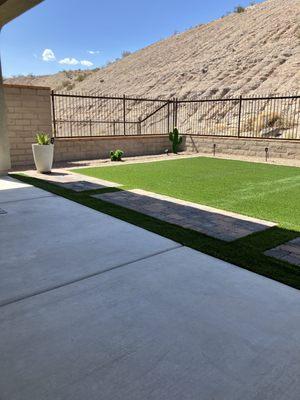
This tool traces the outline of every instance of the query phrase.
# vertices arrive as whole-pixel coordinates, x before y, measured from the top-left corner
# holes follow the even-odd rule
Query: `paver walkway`
[[[7,212],[0,215],[0,357],[0,400],[189,400],[298,400],[300,391],[300,298],[299,291],[183,246],[137,227],[28,185],[8,179],[0,179],[0,207]]]
[[[34,170],[30,170],[26,171],[26,175],[35,178],[50,182],[62,187],[73,190],[77,192],[92,190],[101,189],[109,187],[117,187],[121,186],[120,184],[100,179],[72,173],[64,169],[53,169],[50,174],[41,174]]]
[[[145,191],[136,189],[136,190],[114,192],[94,195],[93,197],[119,205],[165,221],[174,224],[197,231],[224,241],[232,241],[250,234],[256,232],[264,230],[275,225],[274,223],[253,218],[234,213],[216,209],[209,207]]]
[[[283,260],[295,265],[300,266],[300,237],[297,238],[292,240],[273,249],[269,250],[265,253],[266,255],[271,256],[278,259]]]

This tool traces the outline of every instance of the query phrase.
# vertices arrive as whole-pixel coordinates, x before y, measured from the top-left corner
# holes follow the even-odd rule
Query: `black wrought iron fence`
[[[192,100],[177,101],[177,119],[176,124],[180,131],[185,134],[246,137],[268,137],[288,139],[300,139],[300,96],[241,97],[235,98]]]
[[[155,99],[127,97],[89,95],[65,93],[57,93],[53,91],[52,96],[53,124],[55,137],[119,136],[117,135],[145,135],[166,134],[176,126],[182,134],[263,138],[267,137],[287,139],[300,139],[300,96],[265,96],[212,99],[187,99],[183,100],[175,99]]]
[[[52,105],[54,133],[56,137],[102,136],[127,135],[158,134],[168,133],[172,125],[171,117],[173,112],[172,104],[169,100],[136,98],[123,96],[119,97],[100,96],[90,95],[58,93],[52,92]]]

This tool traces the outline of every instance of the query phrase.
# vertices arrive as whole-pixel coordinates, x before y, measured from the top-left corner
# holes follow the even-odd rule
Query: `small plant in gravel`
[[[116,149],[118,150],[112,151],[110,153],[110,157],[111,161],[122,161],[122,157],[124,153],[122,150]]]
[[[179,145],[181,144],[183,139],[182,136],[179,135],[179,132],[177,128],[174,128],[173,132],[170,132],[169,135],[169,139],[172,143],[172,149],[174,154],[177,154]]]

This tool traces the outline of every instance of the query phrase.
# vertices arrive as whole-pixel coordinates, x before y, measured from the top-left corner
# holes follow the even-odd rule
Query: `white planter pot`
[[[43,173],[51,172],[52,165],[53,163],[54,145],[52,144],[46,145],[32,144],[33,155],[36,168],[38,172]]]

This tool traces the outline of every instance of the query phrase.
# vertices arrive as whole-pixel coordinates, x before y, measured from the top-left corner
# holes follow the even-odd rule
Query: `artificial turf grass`
[[[175,159],[144,163],[113,166],[106,166],[90,168],[72,169],[72,171],[80,174],[116,182],[122,184],[127,188],[136,188],[230,211],[278,223],[283,228],[300,231],[300,169],[296,167],[290,167],[249,162],[202,157]]]
[[[23,174],[11,174],[11,176],[21,181],[35,186],[78,203],[148,230],[175,241],[181,244],[239,266],[256,273],[278,281],[295,288],[300,289],[300,269],[286,262],[270,257],[264,255],[263,251],[298,236],[298,232],[289,231],[278,227],[271,228],[266,231],[254,234],[239,240],[228,243],[182,227],[165,222],[129,209],[124,208],[92,197],[87,193],[84,192],[78,193],[35,178],[28,177]],[[256,243],[260,243],[259,249]]]

